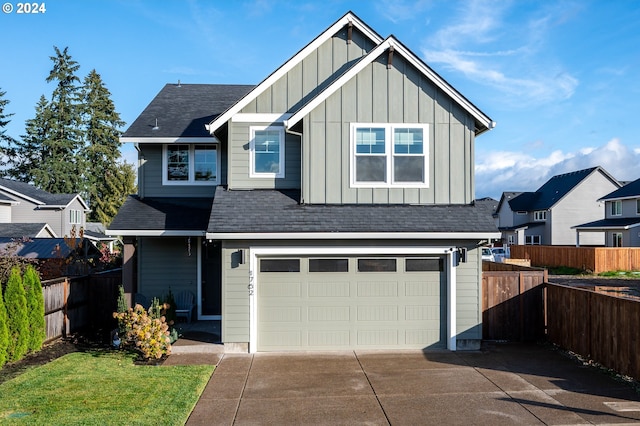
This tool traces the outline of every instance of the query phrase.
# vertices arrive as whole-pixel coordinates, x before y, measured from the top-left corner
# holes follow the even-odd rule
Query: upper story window
[[[390,124],[363,124],[353,123],[351,127],[351,150],[352,154],[351,185],[357,187],[428,186],[428,175],[427,164],[428,154],[428,125]]]
[[[72,224],[82,224],[82,211],[80,210],[75,209],[71,209],[69,210],[70,218],[69,223]]]
[[[250,130],[250,177],[258,177],[285,178],[285,173],[284,161],[285,145],[284,128],[280,126],[252,126]]]
[[[534,221],[546,221],[547,217],[547,211],[535,211],[534,214]]]
[[[640,199],[637,199],[636,202],[636,214],[640,215]]]
[[[170,185],[192,184],[203,185],[216,185],[219,183],[218,176],[218,154],[217,145],[183,144],[171,144],[163,146],[163,185]]]
[[[622,215],[622,203],[621,199],[616,201],[612,201],[611,204],[611,215],[614,216],[618,216]]]

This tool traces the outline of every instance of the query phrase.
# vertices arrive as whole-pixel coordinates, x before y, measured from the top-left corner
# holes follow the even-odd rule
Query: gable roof
[[[77,198],[86,210],[89,209],[83,199],[77,194],[53,194],[37,188],[30,184],[14,180],[6,179],[0,179],[0,191],[4,191],[14,196],[30,201],[42,207],[56,208],[61,207],[65,207]]]
[[[604,196],[599,200],[606,201],[615,200],[619,200],[631,198],[636,198],[640,197],[640,179],[637,179]]]
[[[205,125],[218,116],[250,91],[255,86],[251,85],[203,84],[166,84],[150,103],[122,135],[120,142],[145,142],[145,138],[153,138],[153,142],[173,142],[180,138],[209,138],[213,136],[206,130]]]
[[[208,131],[213,135],[215,131],[228,121],[234,115],[256,98],[278,80],[297,65],[313,51],[347,25],[351,24],[360,31],[376,45],[383,41],[382,37],[353,13],[349,11],[323,32],[267,77],[245,96],[239,100],[222,114],[217,117],[206,126]]]
[[[150,197],[142,198],[132,195],[127,198],[115,217],[106,231],[106,235],[119,236],[204,236],[211,210],[212,198],[158,197]]]
[[[6,250],[10,245],[15,244],[16,248],[15,254],[22,257],[34,259],[45,259],[66,258],[72,253],[72,249],[68,245],[64,238],[36,238],[25,241],[16,241],[10,238],[0,237],[0,250]],[[80,252],[83,251],[95,253],[97,252],[94,245],[87,240],[76,238],[76,251]]]
[[[47,223],[0,223],[0,237],[15,238],[20,238],[24,237],[35,238],[49,237],[53,238],[57,236]]]
[[[330,238],[365,238],[369,235],[376,238],[500,238],[499,233],[491,216],[484,207],[472,205],[318,205],[299,204],[300,190],[260,190],[230,191],[218,186],[214,199],[207,230],[207,238],[222,238],[226,239],[241,238],[309,238],[311,233],[315,239]]]
[[[459,92],[449,84],[432,69],[392,35],[391,35],[372,50],[314,98],[291,116],[288,120],[284,121],[286,127],[290,129],[337,90],[354,77],[367,66],[373,62],[386,52],[391,49],[405,59],[435,85],[450,97],[476,120],[476,135],[495,127],[495,123]]]
[[[618,181],[610,175],[600,166],[590,168],[571,172],[554,176],[551,178],[535,192],[524,192],[508,201],[512,211],[531,211],[546,210],[552,207],[556,204],[580,183],[593,173],[600,172],[617,185],[619,185]]]

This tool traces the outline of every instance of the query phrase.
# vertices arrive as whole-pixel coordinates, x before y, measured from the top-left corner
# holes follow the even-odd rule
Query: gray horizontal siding
[[[215,185],[162,185],[162,144],[140,144],[139,146],[141,151],[140,155],[142,159],[138,172],[138,195],[145,197],[212,197],[215,192]],[[219,172],[223,185],[226,171],[226,154],[224,150],[220,153],[220,168]]]

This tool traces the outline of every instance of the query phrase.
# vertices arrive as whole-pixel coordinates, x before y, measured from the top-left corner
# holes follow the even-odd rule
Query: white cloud
[[[478,198],[488,196],[499,199],[503,191],[535,191],[551,177],[560,174],[597,166],[601,166],[616,179],[623,181],[630,181],[640,178],[640,148],[630,148],[614,138],[601,146],[593,148],[583,148],[575,152],[564,152],[557,150],[545,157],[538,158],[522,152],[494,151],[478,154],[475,170],[476,182],[476,194]]]

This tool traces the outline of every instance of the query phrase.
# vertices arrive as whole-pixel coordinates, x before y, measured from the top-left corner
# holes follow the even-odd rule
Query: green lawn
[[[142,366],[133,364],[134,356],[123,352],[87,352],[68,354],[43,366],[32,369],[19,376],[0,385],[0,424],[84,425],[184,425],[213,371],[214,366]]]

